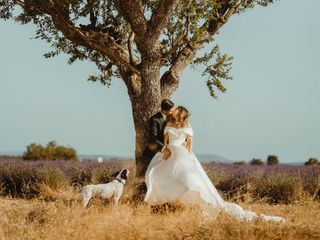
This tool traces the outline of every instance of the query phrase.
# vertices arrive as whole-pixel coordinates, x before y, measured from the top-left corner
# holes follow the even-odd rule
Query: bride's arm
[[[188,135],[186,139],[187,145],[186,147],[190,154],[191,153],[192,153],[193,142],[192,141],[192,136],[190,136]]]
[[[169,135],[167,132],[164,136],[164,146],[162,150],[161,151],[163,155],[163,159],[166,160],[171,156],[171,152],[169,148],[167,148],[167,145],[169,141]]]
[[[164,138],[164,146],[167,146],[169,138],[169,134],[167,133],[165,133]]]

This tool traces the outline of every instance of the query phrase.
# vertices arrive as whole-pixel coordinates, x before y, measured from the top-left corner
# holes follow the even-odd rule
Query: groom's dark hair
[[[163,99],[161,103],[161,110],[169,111],[170,109],[174,107],[174,103],[168,99]]]

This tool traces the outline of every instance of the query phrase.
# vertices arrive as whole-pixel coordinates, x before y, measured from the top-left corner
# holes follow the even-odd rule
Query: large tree
[[[88,60],[95,63],[101,73],[96,76],[89,76],[90,81],[99,81],[105,85],[109,85],[112,78],[121,78],[126,85],[131,102],[136,136],[136,147],[135,152],[137,171],[138,176],[144,175],[143,170],[147,163],[142,156],[145,147],[148,141],[148,119],[159,110],[160,101],[164,98],[169,98],[178,87],[181,79],[181,74],[189,65],[200,66],[208,76],[206,82],[211,96],[216,97],[216,90],[225,91],[222,81],[230,79],[231,57],[220,53],[219,47],[214,43],[214,39],[223,25],[227,23],[231,16],[241,13],[258,5],[266,6],[276,0],[0,0],[0,18],[5,20],[12,19],[21,24],[32,23],[36,25],[36,38],[47,41],[54,50],[44,54],[47,59],[63,52],[70,55],[69,63],[79,60]],[[207,44],[210,50],[199,55],[199,53]]]

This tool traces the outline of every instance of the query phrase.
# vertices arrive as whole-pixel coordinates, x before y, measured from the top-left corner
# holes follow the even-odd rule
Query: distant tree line
[[[250,162],[249,160],[249,164],[254,165],[261,166],[265,164],[265,163],[268,165],[275,165],[279,164],[279,160],[277,156],[275,155],[269,155],[267,158],[266,162],[263,161],[259,158],[253,158]],[[308,159],[309,160],[305,162],[304,165],[309,166],[320,166],[320,161],[316,158],[312,157]],[[246,163],[245,161],[238,161],[233,164],[240,165],[242,165]]]
[[[75,149],[74,148],[57,145],[58,144],[54,141],[49,141],[45,147],[40,144],[33,143],[27,146],[25,151],[22,156],[23,160],[78,160],[77,153]]]
[[[267,157],[266,164],[269,165],[277,165],[279,162],[278,157],[275,155],[270,155]],[[261,159],[257,158],[253,158],[249,163],[252,165],[264,165],[264,163]]]

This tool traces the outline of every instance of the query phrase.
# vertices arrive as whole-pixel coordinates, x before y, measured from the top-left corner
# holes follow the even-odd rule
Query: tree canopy
[[[208,76],[206,83],[212,96],[216,97],[215,90],[226,91],[222,81],[232,78],[230,74],[232,57],[220,52],[219,47],[213,40],[219,30],[229,19],[233,15],[241,13],[258,5],[266,6],[276,0],[168,0],[164,1],[154,0],[5,0],[0,0],[0,19],[13,19],[20,24],[33,23],[37,27],[35,38],[47,41],[53,50],[44,54],[47,59],[62,53],[69,55],[69,64],[79,60],[88,60],[95,63],[99,71],[99,75],[91,75],[88,79],[92,81],[98,81],[105,85],[109,85],[112,78],[122,78],[131,92],[139,94],[141,87],[139,80],[141,73],[141,65],[145,59],[160,58],[160,67],[165,69],[164,73],[161,78],[161,89],[165,96],[170,96],[177,87],[176,82],[180,81],[181,72],[190,64],[195,67],[202,66],[203,74]],[[197,57],[197,52],[207,45],[212,49]]]

